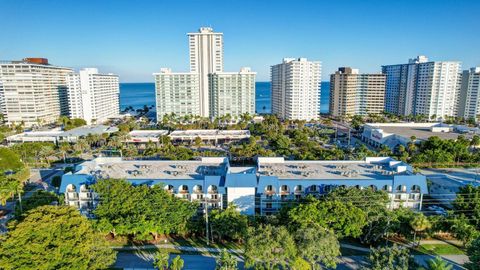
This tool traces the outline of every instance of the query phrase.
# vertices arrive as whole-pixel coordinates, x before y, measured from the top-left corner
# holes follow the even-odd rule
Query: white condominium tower
[[[166,68],[162,68],[159,74],[154,72],[156,89],[157,121],[161,121],[163,116],[167,114],[173,113],[176,115],[200,115],[199,82],[199,75],[196,73],[172,73],[170,69]]]
[[[319,113],[320,87],[321,77],[321,63],[317,61],[309,61],[305,58],[285,58],[281,64],[271,66],[272,113],[276,114],[280,119],[297,120],[317,120]]]
[[[382,73],[387,75],[385,105],[385,111],[395,114],[402,115],[425,115],[430,117],[441,118],[445,116],[455,116],[457,111],[459,82],[460,62],[452,61],[430,61],[424,56],[420,56],[410,60],[408,64],[388,65],[382,67]]]
[[[107,118],[118,116],[120,112],[119,103],[119,80],[117,75],[111,74],[100,74],[96,68],[87,68],[80,70],[78,74],[70,74],[68,77],[68,98],[69,116],[72,118],[80,118],[85,120],[87,124],[100,123],[109,119]]]
[[[251,71],[249,68],[242,68],[239,73],[231,72],[213,73],[209,75],[210,87],[210,115],[220,116],[228,114],[238,116],[244,113],[248,113],[252,116],[255,112],[255,79],[256,73]]]
[[[331,75],[330,84],[330,103],[329,110],[331,115],[337,117],[350,117],[356,115],[379,114],[383,112],[385,99],[385,88],[386,76],[383,74],[359,74],[358,69],[353,69],[349,67],[340,67],[338,71]]]
[[[54,66],[49,64],[47,59],[41,58],[26,58],[21,61],[8,61],[0,62],[0,90],[1,112],[4,116],[5,120],[8,124],[17,123],[15,124],[23,123],[27,126],[41,125],[56,122],[59,116],[68,112],[67,93],[67,75],[72,74],[73,70],[69,68]]]
[[[223,72],[223,34],[214,32],[212,28],[203,27],[196,33],[188,33],[190,64],[190,72],[177,73],[163,67],[159,73],[154,73],[156,85],[157,121],[161,121],[164,115],[173,113],[181,116],[190,115],[214,118],[228,114],[235,118],[244,113],[254,114],[255,94],[255,73],[246,68],[242,68],[240,72]]]
[[[461,81],[460,99],[459,102],[458,116],[463,117],[466,119],[474,118],[478,122],[480,122],[480,67],[476,67],[469,70],[463,71]]]
[[[208,117],[210,112],[209,103],[209,86],[208,75],[217,72],[223,72],[223,33],[215,33],[212,28],[207,27],[203,27],[196,33],[188,33],[189,45],[190,72],[198,74],[200,95],[200,111],[199,116]]]

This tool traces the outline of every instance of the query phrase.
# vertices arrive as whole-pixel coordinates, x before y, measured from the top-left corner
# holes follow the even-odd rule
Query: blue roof
[[[59,193],[65,193],[67,185],[71,184],[78,188],[82,185],[90,185],[94,183],[95,181],[94,177],[90,175],[84,174],[75,174],[67,173],[62,176],[61,184],[59,189]]]
[[[256,187],[257,183],[257,178],[255,174],[251,173],[249,174],[227,174],[226,177],[225,183],[225,187]]]

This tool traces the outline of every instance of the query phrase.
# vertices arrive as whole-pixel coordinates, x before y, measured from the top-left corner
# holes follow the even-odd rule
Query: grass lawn
[[[449,244],[421,244],[416,250],[417,252],[438,255],[462,255],[466,253],[461,249],[453,245]]]

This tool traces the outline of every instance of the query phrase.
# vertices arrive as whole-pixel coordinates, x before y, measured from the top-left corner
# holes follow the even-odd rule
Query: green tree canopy
[[[467,249],[467,254],[469,258],[470,262],[465,265],[466,268],[470,270],[480,270],[480,238],[478,238],[471,243],[470,243]]]
[[[105,269],[114,263],[116,255],[102,236],[95,232],[87,219],[80,215],[79,211],[71,207],[65,206],[42,206],[29,211],[23,221],[13,225],[0,243],[0,268],[5,269],[94,269]]]
[[[373,270],[409,270],[409,264],[410,258],[409,249],[395,245],[390,247],[386,247],[372,248],[370,254],[368,258],[368,268],[366,269]]]
[[[255,269],[263,269],[268,270],[277,269],[280,267],[285,267],[288,263],[296,257],[296,248],[294,240],[286,228],[282,226],[261,225],[256,228],[249,227],[244,247],[245,267],[252,267]]]
[[[50,192],[42,190],[37,190],[37,191],[27,198],[22,200],[22,206],[21,210],[18,202],[17,205],[15,209],[15,216],[20,219],[21,214],[26,212],[37,207],[45,205],[49,205],[53,203],[60,203],[60,201],[59,196],[52,192]]]
[[[238,240],[243,239],[244,235],[246,232],[248,224],[248,217],[240,213],[237,209],[235,205],[230,204],[225,210],[215,209],[210,212],[210,221],[213,235],[218,237],[219,240],[225,239]]]
[[[298,255],[305,259],[310,265],[312,269],[319,269],[319,265],[322,264],[329,268],[336,268],[336,264],[338,260],[337,257],[341,255],[340,250],[340,245],[334,233],[322,228],[313,227],[312,227],[298,229],[295,233],[295,241],[297,245]]]
[[[296,228],[304,228],[312,226],[318,226],[327,229],[332,229],[339,238],[348,236],[357,237],[361,235],[363,227],[366,225],[366,215],[363,210],[355,206],[350,202],[344,202],[337,200],[331,200],[321,201],[317,199],[312,199],[293,208],[288,212],[291,227]]]
[[[470,221],[472,225],[476,226],[480,231],[480,186],[476,187],[471,185],[465,185],[467,186],[460,187],[455,200],[453,203],[454,209],[455,210],[464,214]]]
[[[391,229],[393,219],[394,219],[392,211],[387,208],[390,201],[388,195],[385,191],[377,190],[370,188],[360,189],[353,187],[340,187],[332,190],[325,198],[325,200],[335,200],[345,202],[349,202],[363,211],[366,216],[366,224],[363,229],[360,240],[365,243],[370,243],[378,241],[382,237]]]
[[[15,152],[7,148],[1,147],[0,150],[0,204],[5,205],[7,200],[12,197],[16,194],[22,192],[24,182],[27,181],[30,175],[30,171],[23,163]]]
[[[120,179],[108,179],[99,181],[93,186],[93,190],[99,194],[101,201],[94,212],[98,219],[98,228],[103,231],[114,234],[129,235],[142,240],[148,239],[153,236],[156,240],[159,234],[181,233],[185,233],[187,229],[187,224],[195,214],[198,206],[188,201],[177,198],[168,193],[162,186],[158,185],[151,187],[144,185],[134,186],[126,180]]]

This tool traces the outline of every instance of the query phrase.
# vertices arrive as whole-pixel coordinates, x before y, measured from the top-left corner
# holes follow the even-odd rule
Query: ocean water
[[[155,83],[120,83],[120,107],[122,111],[127,107],[131,106],[135,109],[141,108],[145,105],[155,107]],[[256,82],[256,113],[262,114],[271,113],[271,101],[270,82]],[[321,89],[320,112],[323,113],[327,113],[329,104],[329,82],[321,82]]]

